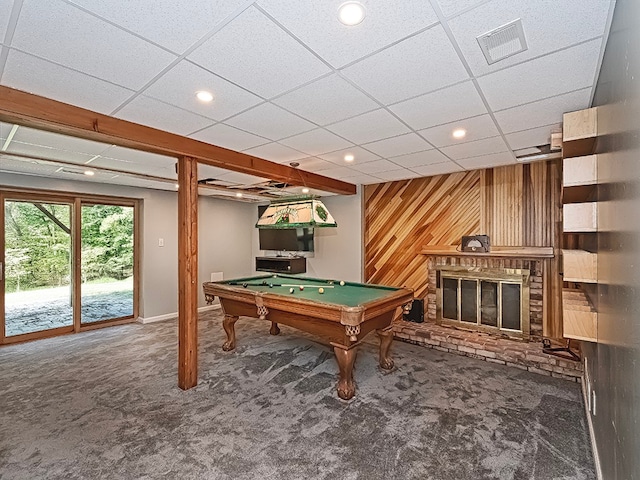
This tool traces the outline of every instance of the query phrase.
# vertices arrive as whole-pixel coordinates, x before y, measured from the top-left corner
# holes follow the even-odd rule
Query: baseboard
[[[592,451],[596,472],[597,480],[603,480],[602,472],[599,457],[598,451],[595,438],[595,433],[593,424],[591,414],[588,408],[589,400],[587,396],[586,383],[583,375],[581,383],[585,410],[591,444]]]
[[[157,316],[145,318],[141,317],[138,317],[137,322],[145,324],[153,323],[177,318],[178,314],[177,311],[173,313],[165,314]],[[207,311],[218,309],[221,307],[218,303],[214,305],[209,305],[202,307],[198,307],[198,312],[201,313]]]

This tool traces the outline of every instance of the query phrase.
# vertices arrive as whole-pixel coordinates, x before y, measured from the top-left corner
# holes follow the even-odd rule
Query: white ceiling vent
[[[477,37],[477,40],[488,64],[492,64],[508,57],[527,50],[527,46],[521,21],[522,20],[518,19],[501,26]]]

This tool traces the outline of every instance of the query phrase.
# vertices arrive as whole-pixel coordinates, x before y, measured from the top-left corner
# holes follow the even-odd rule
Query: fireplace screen
[[[529,275],[528,271],[516,271],[512,269],[507,271],[491,269],[491,271],[452,271],[444,270],[440,271],[441,287],[438,293],[438,302],[441,309],[441,317],[442,321],[455,322],[470,326],[475,326],[479,329],[505,331],[510,334],[529,335],[529,288],[528,283]]]

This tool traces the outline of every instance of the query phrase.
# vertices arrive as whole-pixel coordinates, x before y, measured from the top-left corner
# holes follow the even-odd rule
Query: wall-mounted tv
[[[261,250],[288,251],[293,252],[314,252],[314,228],[297,228],[295,229],[259,229],[259,244]]]

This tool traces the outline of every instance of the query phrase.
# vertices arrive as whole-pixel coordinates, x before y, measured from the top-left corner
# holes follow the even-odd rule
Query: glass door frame
[[[135,322],[139,316],[140,266],[140,220],[141,200],[123,197],[117,197],[83,194],[78,194],[15,188],[5,188],[0,186],[0,307],[0,345],[15,343],[71,333],[75,333],[110,326]],[[11,336],[5,336],[5,215],[5,201],[17,201],[65,204],[71,206],[71,282],[73,317],[73,325]],[[134,238],[133,253],[133,310],[132,315],[81,324],[81,258],[82,240],[81,236],[82,218],[81,210],[83,205],[111,205],[127,207],[133,207],[134,226],[133,231]]]

